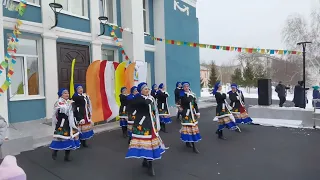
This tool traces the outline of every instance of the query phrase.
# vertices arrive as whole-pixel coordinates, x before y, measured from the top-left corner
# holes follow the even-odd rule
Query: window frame
[[[143,18],[143,24],[144,34],[150,34],[150,28],[149,13],[149,0],[142,0],[142,3],[145,4],[145,8],[143,8],[143,14],[145,11],[146,15],[146,19],[145,21],[144,19],[144,15]],[[145,22],[146,21],[146,29],[144,29]]]
[[[119,26],[117,24],[117,0],[111,0],[112,2],[113,7],[112,8],[113,21],[112,23],[108,22],[108,24],[113,25]],[[103,1],[104,7],[103,7],[104,9],[103,16],[105,16],[109,18],[108,15],[107,10],[106,12],[107,8],[107,3],[105,1],[107,0],[100,0],[98,1]],[[100,11],[100,7],[99,10],[99,16],[101,16]],[[100,2],[99,3],[100,5]]]
[[[64,0],[67,1],[68,6],[67,9],[65,9],[63,8],[60,12],[61,14],[65,14],[67,15],[76,17],[84,19],[89,20],[89,2],[90,0],[81,0],[83,4],[83,8],[82,10],[83,14],[87,14],[85,15],[79,15],[74,13],[69,10],[69,6],[70,8],[72,4],[71,1],[72,0]],[[86,3],[84,3],[84,1],[88,2]],[[85,10],[86,8],[86,12]]]
[[[33,3],[26,1],[27,4],[32,6],[39,7],[41,6],[41,0],[35,0],[35,3]],[[16,2],[20,2],[20,0],[13,0]]]
[[[110,50],[114,52],[114,61],[112,62],[116,62],[120,63],[119,58],[119,52],[118,48],[106,47],[101,47],[101,57],[102,59],[102,54],[103,50]]]
[[[37,55],[19,54],[18,53],[14,54],[14,56],[19,57],[23,57],[24,59],[23,66],[24,64],[24,72],[23,76],[24,76],[23,80],[24,84],[24,94],[13,94],[12,91],[12,86],[9,87],[9,101],[15,101],[28,100],[45,99],[44,90],[44,79],[43,74],[44,76],[43,63],[43,56],[42,39],[40,38],[25,36],[21,36],[20,39],[36,40],[37,50]],[[28,95],[28,80],[26,68],[27,62],[27,57],[34,57],[38,58],[38,72],[39,94],[37,95]]]

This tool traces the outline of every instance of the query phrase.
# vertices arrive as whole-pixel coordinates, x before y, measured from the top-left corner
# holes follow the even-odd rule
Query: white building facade
[[[15,123],[46,118],[51,118],[53,105],[57,98],[57,90],[62,87],[68,88],[70,81],[71,61],[76,58],[75,77],[75,83],[85,84],[86,69],[94,60],[105,60],[121,62],[125,59],[111,36],[107,25],[103,35],[99,35],[103,32],[103,24],[99,21],[98,16],[108,16],[110,24],[130,29],[127,31],[116,30],[116,34],[128,57],[133,61],[138,60],[147,62],[148,68],[148,83],[163,83],[168,84],[169,92],[173,90],[176,81],[186,80],[192,82],[199,83],[199,49],[195,48],[170,45],[153,40],[148,34],[157,37],[175,39],[185,41],[198,42],[199,38],[198,21],[195,14],[196,8],[196,0],[84,0],[62,0],[54,1],[62,5],[63,9],[58,15],[58,23],[56,27],[51,28],[55,23],[54,11],[48,6],[53,0],[27,0],[28,4],[24,15],[20,18],[23,23],[20,29],[18,52],[15,54],[17,62],[14,66],[14,73],[11,85],[7,92],[0,96],[0,114],[6,118],[11,123]],[[11,33],[16,21],[17,12],[10,11],[1,5],[0,10],[0,42],[1,46],[0,57],[4,57],[7,44],[7,38]],[[187,14],[174,8],[177,1],[189,9]],[[191,73],[187,75],[177,72],[172,67],[182,66]],[[4,81],[6,77],[1,74],[0,82]],[[185,53],[185,48],[192,49]],[[195,88],[194,92],[200,91]],[[183,63],[180,59],[184,59]]]

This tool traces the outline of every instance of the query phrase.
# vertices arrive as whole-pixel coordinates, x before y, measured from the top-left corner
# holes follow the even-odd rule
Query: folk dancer
[[[180,121],[181,112],[179,107],[180,105],[180,97],[179,99],[180,95],[180,92],[183,91],[181,82],[177,82],[176,85],[176,87],[174,91],[175,99],[175,103],[177,107],[177,122],[181,122]]]
[[[151,92],[151,96],[153,96],[156,100],[156,93],[158,89],[158,85],[157,84],[153,84],[152,87]]]
[[[79,136],[81,143],[82,147],[88,147],[87,140],[91,139],[94,135],[93,126],[93,122],[91,121],[92,111],[92,107],[91,102],[89,97],[83,90],[83,86],[78,84],[79,85],[75,85],[75,91],[76,91],[72,98],[74,102],[75,109],[74,110],[74,115],[78,123],[79,130],[80,132]]]
[[[149,89],[146,83],[142,82],[138,86],[139,95],[138,93],[134,99],[133,98],[132,104],[136,109],[136,113],[133,128],[132,137],[126,157],[127,158],[143,158],[142,166],[148,168],[148,174],[155,177],[155,173],[152,162],[155,160],[160,159],[166,148],[165,147],[160,137],[158,132],[160,129],[160,124],[159,120],[156,116],[152,111],[155,109],[154,104],[155,99],[149,95]]]
[[[58,151],[65,150],[65,154],[64,161],[70,161],[70,151],[78,149],[80,147],[79,132],[75,121],[73,111],[74,113],[73,101],[69,100],[69,93],[67,89],[63,88],[58,91],[59,98],[54,105],[54,108],[52,120],[52,125],[54,129],[53,140],[50,145],[49,148],[53,150],[52,156],[53,160],[56,160]]]
[[[236,84],[232,84],[231,87],[232,90],[228,92],[230,101],[231,101],[230,105],[232,108],[232,110],[231,111],[235,119],[235,122],[238,124],[250,124],[252,123],[252,119],[249,117],[247,112],[245,108],[244,95],[243,97],[242,91],[239,90],[237,85]]]
[[[132,137],[132,128],[134,123],[136,112],[137,112],[135,107],[133,103],[133,101],[135,97],[138,93],[137,88],[138,87],[134,86],[130,89],[130,92],[131,94],[127,96],[128,104],[127,108],[128,118],[128,123],[127,128],[129,139],[128,141],[129,145]]]
[[[170,117],[170,114],[168,106],[168,102],[167,100],[169,96],[168,92],[165,91],[165,86],[162,82],[158,87],[159,90],[158,90],[156,94],[157,100],[157,106],[160,118],[161,130],[162,131],[166,133],[166,124],[170,124],[172,121]]]
[[[196,100],[196,95],[190,91],[190,83],[186,82],[181,83],[183,87],[183,91],[180,92],[180,98],[181,102],[180,107],[181,108],[182,122],[181,120],[182,127],[180,131],[180,139],[184,142],[185,142],[187,147],[193,148],[193,152],[195,153],[199,153],[195,145],[195,142],[201,141],[201,137],[198,126],[198,119],[200,118],[200,114]]]
[[[127,121],[128,117],[127,112],[127,108],[128,102],[126,92],[127,91],[126,87],[122,87],[121,90],[121,94],[119,95],[121,104],[119,109],[120,125],[122,129],[123,136],[124,138],[128,137],[127,127],[128,123]]]
[[[220,82],[217,82],[213,90],[212,94],[215,95],[216,100],[217,104],[216,109],[216,118],[214,119],[218,119],[218,124],[219,124],[216,134],[218,134],[218,138],[221,139],[225,139],[223,135],[223,129],[226,128],[233,130],[237,130],[239,129],[236,124],[233,120],[234,118],[227,106],[229,106],[227,102],[226,101],[226,94],[221,92],[222,88]]]

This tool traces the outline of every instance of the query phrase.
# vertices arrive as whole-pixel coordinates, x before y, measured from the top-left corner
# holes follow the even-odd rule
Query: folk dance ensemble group
[[[159,134],[160,131],[166,132],[166,125],[172,122],[168,106],[168,101],[169,95],[163,83],[158,86],[155,83],[150,90],[146,83],[142,82],[137,86],[133,86],[130,90],[130,95],[125,94],[127,90],[125,87],[121,88],[120,100],[121,104],[119,111],[120,123],[122,130],[123,137],[129,137],[129,147],[125,158],[143,158],[142,166],[148,169],[148,173],[153,177],[155,173],[152,162],[160,158],[167,148],[166,148]],[[92,110],[91,102],[89,96],[84,93],[82,85],[75,85],[75,93],[72,97],[72,100],[69,99],[69,93],[67,89],[60,89],[58,93],[59,98],[55,104],[52,123],[54,128],[53,140],[50,147],[53,150],[52,157],[55,161],[59,150],[65,150],[65,161],[70,161],[70,152],[77,149],[81,146],[88,147],[87,141],[94,136],[93,125],[91,120]],[[192,148],[194,153],[199,153],[195,143],[201,140],[198,124],[198,120],[200,116],[196,95],[191,91],[189,82],[177,82],[175,92],[175,102],[178,110],[177,119],[181,116],[181,120],[180,139],[185,143],[187,148]],[[216,118],[218,118],[218,128],[216,132],[220,139],[224,139],[222,132],[224,128],[240,132],[240,128],[236,125],[240,123],[248,124],[252,122],[245,109],[244,98],[241,92],[234,83],[232,86],[232,90],[228,92],[231,103],[229,105],[226,100],[226,94],[221,92],[222,87],[220,83],[216,83],[213,92],[217,102],[216,113]]]

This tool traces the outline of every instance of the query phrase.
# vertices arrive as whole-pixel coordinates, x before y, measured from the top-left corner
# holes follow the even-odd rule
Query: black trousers
[[[279,103],[279,107],[283,107],[283,105],[286,101],[286,97],[284,96],[279,96],[280,102]]]

